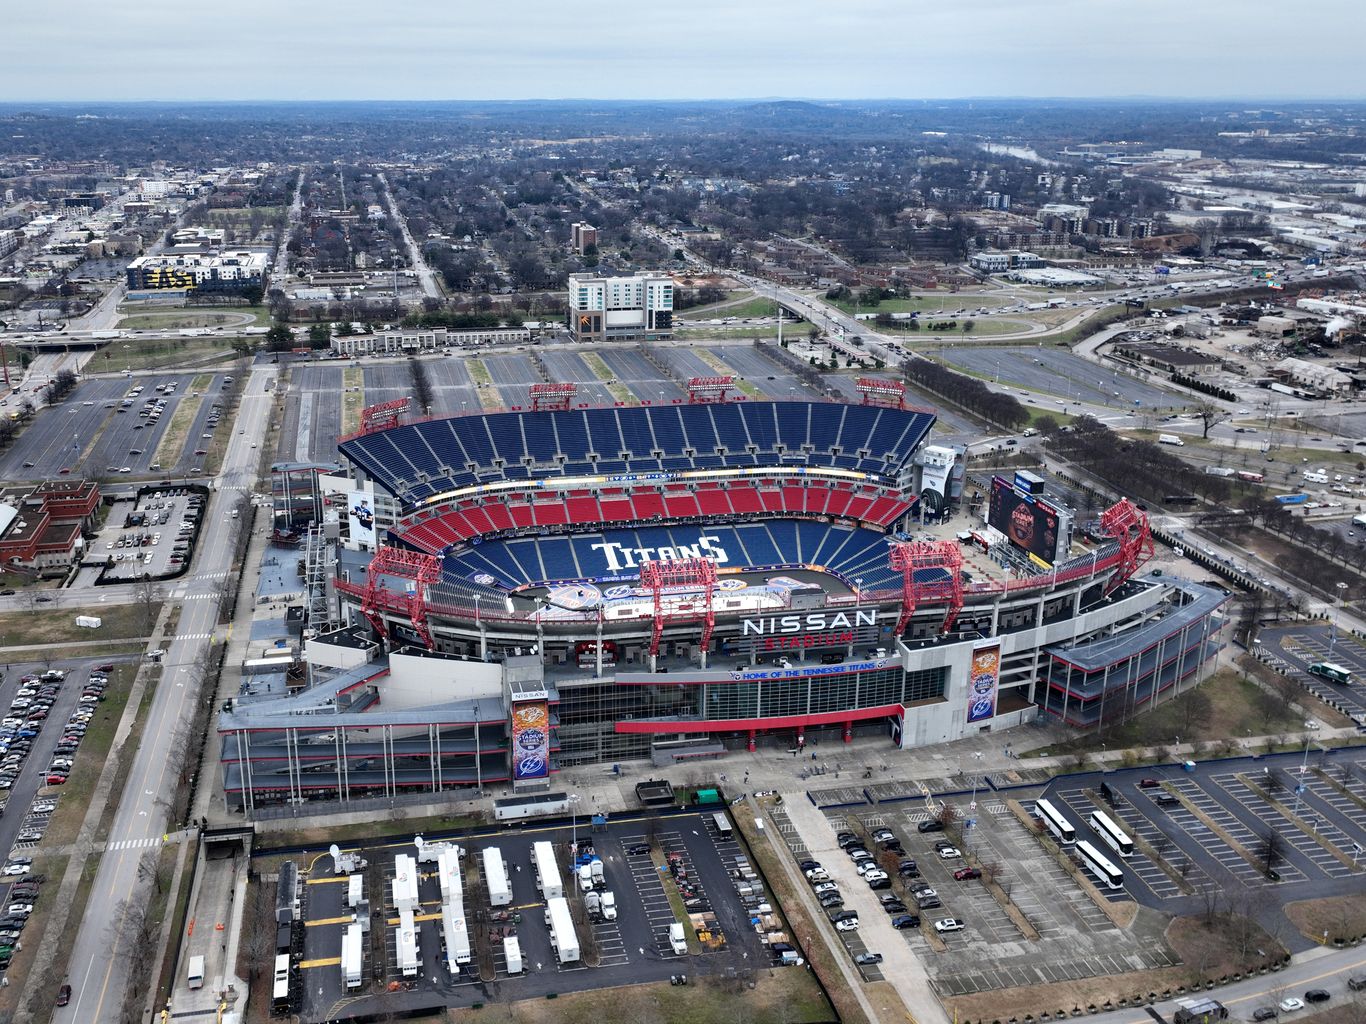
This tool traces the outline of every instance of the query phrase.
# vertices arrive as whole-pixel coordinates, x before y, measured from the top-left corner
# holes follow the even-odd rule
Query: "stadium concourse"
[[[570,385],[535,385],[531,408],[407,422],[403,400],[365,409],[361,431],[338,444],[344,470],[313,474],[314,500],[300,502],[293,482],[289,507],[321,510],[303,530],[308,594],[307,682],[259,680],[219,716],[225,798],[248,814],[261,803],[352,800],[509,783],[516,789],[543,788],[562,765],[647,759],[661,765],[770,744],[798,750],[815,737],[835,742],[870,733],[903,750],[1012,727],[1046,713],[1082,729],[1128,713],[1202,670],[1218,648],[1223,590],[1140,571],[1153,550],[1145,515],[1125,500],[1105,511],[1090,541],[1072,539],[1070,510],[1038,493],[1042,479],[996,480],[986,523],[962,511],[962,453],[927,443],[936,417],[928,410],[905,407],[895,382],[860,380],[863,402],[725,400],[726,378],[694,379],[688,401],[596,408],[576,404]]]

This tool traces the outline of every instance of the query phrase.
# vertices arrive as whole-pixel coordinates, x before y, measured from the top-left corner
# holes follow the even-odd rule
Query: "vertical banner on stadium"
[[[372,551],[375,547],[375,521],[372,494],[360,491],[348,492],[347,506],[349,523],[349,533],[352,543],[367,545]]]
[[[967,722],[972,723],[991,718],[995,714],[1000,672],[1001,648],[999,643],[973,650],[969,679],[969,694]]]
[[[513,781],[547,778],[548,774],[550,748],[548,703],[544,699],[514,703],[511,716],[512,720]]]

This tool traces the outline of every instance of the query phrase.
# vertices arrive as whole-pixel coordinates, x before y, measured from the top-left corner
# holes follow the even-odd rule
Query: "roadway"
[[[155,690],[108,839],[110,851],[102,855],[81,926],[74,933],[68,978],[73,993],[68,1007],[56,1009],[52,1019],[60,1024],[117,1021],[126,985],[127,914],[144,900],[150,881],[138,877],[143,856],[156,855],[156,846],[140,849],[141,844],[168,832],[164,797],[171,792],[176,772],[170,756],[178,727],[189,718],[201,684],[212,694],[212,681],[203,680],[203,667],[209,664],[217,625],[216,587],[231,567],[236,533],[228,511],[240,498],[249,498],[258,454],[253,448],[263,442],[274,396],[267,384],[273,385],[277,370],[269,364],[258,364],[251,372],[236,423],[245,433],[231,433],[221,472],[207,506],[206,523],[218,523],[223,528],[203,530],[193,574],[172,590],[173,599],[182,603],[177,635],[167,644],[162,680]]]
[[[443,297],[434,273],[428,265],[410,231],[407,221],[393,198],[390,186],[384,173],[380,172],[376,176],[383,189],[385,200],[391,216],[400,228],[407,251],[410,265],[417,277],[425,297],[439,299]]]

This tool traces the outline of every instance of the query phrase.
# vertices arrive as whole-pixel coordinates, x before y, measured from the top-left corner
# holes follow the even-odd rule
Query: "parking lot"
[[[63,795],[60,787],[73,769],[88,723],[97,716],[113,663],[81,661],[11,664],[0,681],[0,700],[5,700],[5,718],[0,727],[0,799],[4,800],[0,823],[0,849],[7,853],[0,882],[0,908],[15,903],[25,906],[38,903],[35,891],[42,878],[31,873],[32,854],[42,843]],[[7,946],[11,946],[26,927],[28,912],[0,915],[0,972],[8,967]]]
[[[119,502],[112,509],[103,529],[91,543],[89,561],[104,560],[105,568],[100,577],[101,582],[125,582],[146,577],[157,579],[175,576],[187,568],[193,556],[194,545],[201,530],[205,493],[197,488],[168,488],[164,490],[146,488],[139,492],[135,502]]]
[[[1044,793],[1076,829],[1079,837],[1089,839],[1123,870],[1125,895],[1167,913],[1191,913],[1198,909],[1198,894],[1205,889],[1256,893],[1258,919],[1274,927],[1284,920],[1279,908],[1291,902],[1359,891],[1366,862],[1366,749],[1324,749],[1311,742],[1301,752],[1207,762],[1098,774],[1056,780]],[[1132,858],[1111,854],[1087,822],[1091,810],[1101,806],[1137,844]],[[1281,927],[1278,932],[1293,950],[1308,943],[1290,927]],[[1104,805],[1096,796],[1103,781],[1117,798],[1114,807]]]
[[[577,827],[515,828],[453,838],[460,846],[472,960],[454,977],[447,972],[442,947],[441,894],[433,864],[420,865],[417,949],[420,967],[415,978],[404,978],[398,964],[396,942],[398,915],[391,902],[395,855],[417,853],[409,841],[361,850],[369,865],[363,870],[365,891],[374,915],[366,952],[362,993],[396,980],[405,990],[435,992],[450,1005],[467,1005],[490,998],[490,986],[503,991],[501,998],[522,999],[547,993],[667,979],[672,973],[702,971],[695,957],[707,958],[707,972],[772,963],[754,930],[727,866],[741,850],[735,839],[719,836],[703,814],[687,813],[650,819],[631,818],[594,827],[583,817]],[[325,854],[300,863],[309,873],[303,888],[304,942],[301,959],[304,1020],[323,1018],[346,993],[338,970],[342,934],[353,917],[345,905],[347,876],[332,874],[332,858]],[[583,956],[578,962],[559,964],[544,917],[546,903],[536,885],[531,849],[538,840],[554,842],[564,891],[574,913]],[[571,872],[571,841],[577,841],[585,858],[588,843],[603,864],[604,886],[616,895],[617,920],[589,919],[582,887]],[[710,923],[711,940],[696,954],[675,955],[670,944],[669,927],[678,919],[665,886],[687,894],[687,913],[704,915]],[[491,906],[483,870],[483,850],[497,846],[507,870],[512,899],[506,907]],[[509,975],[501,939],[515,933],[521,948],[525,971],[519,978]],[[383,995],[362,995],[379,1008]]]
[[[1334,630],[1327,624],[1296,624],[1288,626],[1262,627],[1257,636],[1259,653],[1274,664],[1300,679],[1305,688],[1320,699],[1354,717],[1360,715],[1358,726],[1366,727],[1366,692],[1361,685],[1366,679],[1366,645],[1349,633]],[[1310,664],[1327,661],[1351,670],[1354,676],[1354,684],[1341,684],[1309,673]]]
[[[204,447],[202,434],[213,432],[206,424],[213,416],[212,402],[222,400],[224,377],[218,374],[167,374],[84,379],[59,405],[38,410],[33,421],[0,458],[0,474],[6,479],[49,479],[66,474],[91,476],[144,475],[155,472],[184,473],[204,464],[195,451]],[[186,401],[196,402],[196,412],[183,440],[172,453],[158,451],[178,408]],[[198,381],[203,391],[198,393],[191,385]],[[153,417],[157,402],[164,403]]]
[[[879,854],[892,875],[890,890],[864,891],[867,886],[848,873],[841,853],[823,853],[820,861],[830,873],[846,876],[840,890],[846,905],[878,920],[886,914],[880,900],[890,895],[919,917],[918,926],[896,930],[943,996],[1171,965],[1176,960],[1147,919],[1124,931],[1113,924],[1010,812],[1002,799],[984,786],[975,804],[965,797],[950,800],[959,821],[975,823],[961,831],[961,853],[941,856],[935,844],[950,845],[943,831],[931,830],[942,805],[936,802],[934,816],[920,799],[852,810],[827,810],[822,820],[835,838],[848,831],[865,838],[864,846],[879,829],[889,829],[895,842]],[[1039,937],[1032,940],[980,879],[953,877],[971,862],[993,869],[1003,891]],[[774,809],[774,820],[799,864],[807,855],[808,837],[788,823],[786,810]],[[883,927],[841,935],[852,959],[867,947],[851,941],[852,936],[885,942]],[[860,965],[866,979],[875,980],[890,966],[895,969],[899,953],[880,948],[892,965]],[[961,927],[941,933],[935,922],[956,918]],[[830,837],[817,837],[813,848],[829,849]]]
[[[945,347],[942,355],[953,366],[1034,392],[1056,395],[1065,400],[1120,407],[1184,408],[1190,403],[1179,396],[1138,380],[1128,375],[1111,372],[1068,351],[1042,347],[984,347],[961,345]]]

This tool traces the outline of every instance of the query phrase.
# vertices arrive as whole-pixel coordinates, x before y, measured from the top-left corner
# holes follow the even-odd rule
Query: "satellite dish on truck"
[[[336,843],[330,845],[329,852],[334,861],[334,873],[339,874],[343,873],[343,869],[341,861],[341,851]]]

